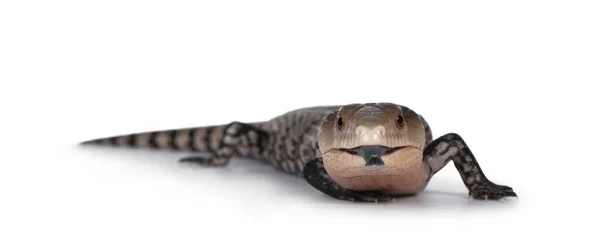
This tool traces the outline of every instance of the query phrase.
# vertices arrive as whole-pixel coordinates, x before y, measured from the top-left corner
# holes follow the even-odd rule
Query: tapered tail
[[[82,142],[79,144],[86,145],[106,145],[119,147],[140,148],[165,149],[183,151],[208,152],[212,152],[216,150],[224,134],[224,131],[227,125],[218,125],[214,126],[197,127],[144,132],[95,139]]]

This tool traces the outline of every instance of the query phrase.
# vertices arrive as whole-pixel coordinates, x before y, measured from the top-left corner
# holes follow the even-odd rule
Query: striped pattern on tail
[[[218,149],[219,143],[223,136],[226,125],[218,125],[205,127],[187,128],[166,130],[145,132],[122,135],[96,139],[82,142],[81,144],[86,145],[90,144],[116,146],[119,147],[142,148],[163,149],[183,151],[206,152],[213,152]]]

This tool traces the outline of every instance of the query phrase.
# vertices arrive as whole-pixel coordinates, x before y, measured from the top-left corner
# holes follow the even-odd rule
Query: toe
[[[470,192],[470,196],[476,199],[487,200],[485,199],[493,200],[497,200],[508,197],[516,197],[516,194],[511,187],[503,185],[497,185],[491,182],[487,182],[482,184],[475,188]]]

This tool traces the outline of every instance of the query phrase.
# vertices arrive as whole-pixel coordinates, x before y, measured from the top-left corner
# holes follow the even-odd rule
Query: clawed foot
[[[356,191],[350,190],[346,192],[347,201],[348,200],[355,202],[386,202],[393,201],[396,199],[392,196],[384,193],[377,192],[361,191]]]
[[[485,182],[475,185],[471,191],[470,191],[469,195],[475,199],[485,200],[487,199],[492,200],[496,200],[501,199],[507,197],[518,197],[511,187],[507,186],[494,184],[494,183],[489,181],[485,181]]]

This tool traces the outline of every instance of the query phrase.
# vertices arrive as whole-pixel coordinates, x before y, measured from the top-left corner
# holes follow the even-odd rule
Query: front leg
[[[491,199],[495,200],[507,197],[515,197],[517,196],[511,187],[496,184],[487,179],[474,156],[469,148],[462,138],[457,134],[451,133],[443,136],[430,143],[424,150],[424,158],[429,164],[431,168],[431,175],[435,174],[447,164],[451,160],[454,162],[455,166],[460,174],[464,183],[469,191],[469,195],[476,199]]]
[[[349,190],[342,187],[333,180],[327,173],[323,163],[322,158],[317,158],[308,162],[305,166],[303,170],[304,177],[307,182],[314,187],[325,194],[340,200],[372,202],[393,201],[393,196],[380,192],[360,191]]]

